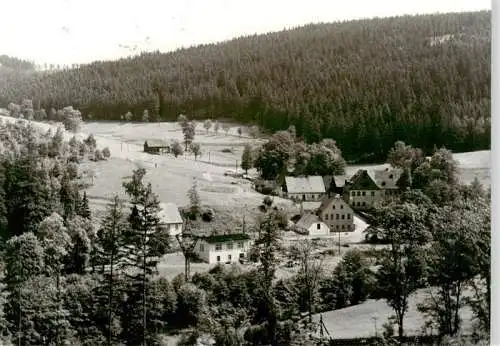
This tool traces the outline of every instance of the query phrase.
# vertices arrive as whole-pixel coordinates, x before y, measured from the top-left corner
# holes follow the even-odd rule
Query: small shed
[[[300,233],[304,233],[310,236],[318,236],[329,235],[331,229],[323,222],[320,219],[317,215],[306,213],[299,220],[295,225],[299,232]]]
[[[163,140],[153,139],[149,139],[144,142],[144,152],[146,153],[157,154],[170,153],[170,144]]]

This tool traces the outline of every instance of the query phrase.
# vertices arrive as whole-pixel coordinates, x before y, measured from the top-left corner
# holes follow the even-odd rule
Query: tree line
[[[169,53],[154,52],[115,61],[101,61],[55,72],[17,73],[5,68],[0,74],[0,105],[30,97],[40,109],[61,108],[69,103],[80,109],[86,119],[119,120],[127,114],[132,119],[140,122],[146,109],[149,121],[177,119],[179,114],[185,114],[194,119],[228,119],[257,125],[272,132],[294,125],[298,136],[310,143],[326,138],[334,138],[348,161],[381,161],[395,140],[402,140],[428,153],[435,147],[445,146],[457,152],[486,149],[490,146],[490,11],[410,16],[311,25],[279,32],[238,38],[221,44],[208,44]]]

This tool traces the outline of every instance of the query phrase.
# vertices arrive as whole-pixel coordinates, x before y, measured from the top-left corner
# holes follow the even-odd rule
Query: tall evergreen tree
[[[128,275],[132,281],[132,291],[129,295],[130,299],[129,304],[136,304],[140,305],[141,319],[134,334],[138,334],[138,338],[134,341],[140,344],[146,345],[154,339],[154,326],[148,325],[148,305],[147,289],[150,278],[156,270],[157,256],[152,256],[152,252],[155,247],[154,244],[161,231],[158,214],[160,210],[158,197],[152,190],[151,183],[145,184],[143,180],[146,173],[145,169],[139,169],[134,171],[131,181],[123,183],[126,192],[129,196],[132,205],[131,210],[135,215],[133,219],[130,219],[130,232],[128,236],[129,252],[127,256],[129,259],[129,266],[132,273]]]

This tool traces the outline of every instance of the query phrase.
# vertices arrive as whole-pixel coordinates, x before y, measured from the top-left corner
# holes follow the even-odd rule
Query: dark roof
[[[326,176],[322,176],[325,187],[325,190],[328,192],[330,189],[333,178],[334,179],[332,175],[328,175]]]
[[[355,188],[358,183],[364,188],[367,189],[371,189],[375,188],[380,189],[398,189],[397,183],[401,176],[403,171],[401,169],[391,168],[386,168],[384,169],[361,169],[352,176],[351,182]],[[371,181],[367,181],[368,177]]]
[[[218,243],[232,241],[249,240],[250,236],[247,234],[241,233],[237,233],[239,234],[231,234],[213,235],[202,237],[202,239],[206,241],[208,243]]]
[[[145,145],[146,143],[148,147],[168,147],[170,146],[169,143],[163,140],[157,139],[149,139],[145,141]]]

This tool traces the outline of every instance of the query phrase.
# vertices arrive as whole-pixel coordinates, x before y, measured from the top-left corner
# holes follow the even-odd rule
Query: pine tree
[[[132,291],[129,295],[130,298],[129,305],[136,304],[141,304],[140,308],[142,320],[140,326],[141,333],[138,342],[144,345],[148,344],[150,339],[154,337],[154,326],[148,325],[148,308],[147,289],[150,277],[155,273],[157,261],[156,256],[152,256],[155,246],[156,239],[161,231],[158,214],[160,210],[158,197],[152,190],[151,183],[144,184],[143,179],[146,173],[145,169],[138,169],[133,172],[132,180],[123,184],[124,189],[131,199],[132,204],[130,222],[130,230],[126,240],[129,250],[127,254],[130,270],[138,273],[127,274],[132,282]]]
[[[86,219],[91,219],[91,212],[89,206],[89,202],[85,190],[82,197],[82,198],[79,203],[77,210],[77,215],[78,215]]]
[[[246,174],[248,174],[248,169],[252,168],[252,157],[251,148],[249,144],[246,144],[243,151],[241,161],[241,168],[244,169]]]
[[[100,250],[100,260],[102,264],[102,273],[104,276],[104,283],[101,289],[105,292],[103,297],[104,299],[103,303],[107,305],[107,335],[108,345],[112,345],[115,337],[113,327],[113,323],[117,309],[115,303],[117,299],[117,290],[115,286],[117,275],[117,271],[124,267],[124,261],[125,231],[128,227],[126,222],[122,204],[116,194],[112,202],[108,207],[106,216],[104,219],[98,232],[98,242]]]
[[[187,195],[189,199],[190,203],[190,209],[191,217],[195,219],[197,218],[197,217],[200,213],[200,203],[201,203],[197,187],[197,180],[193,178],[193,183],[191,188],[188,190]]]

